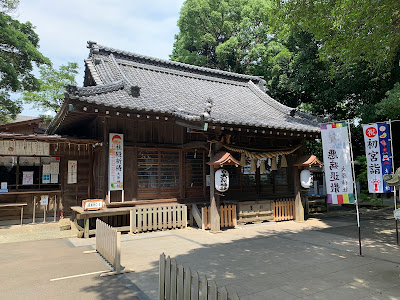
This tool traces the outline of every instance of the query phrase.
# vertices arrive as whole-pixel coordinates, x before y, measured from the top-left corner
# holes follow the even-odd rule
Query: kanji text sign
[[[350,147],[349,143],[347,123],[338,123],[321,125],[321,134],[322,140],[326,183],[327,193],[327,199],[328,203],[333,204],[354,203],[353,185],[352,170],[350,154]]]
[[[123,190],[123,134],[110,133],[109,136],[109,191],[118,190]]]
[[[371,124],[363,125],[363,130],[367,163],[368,187],[370,193],[385,193],[392,192],[392,188],[385,183],[383,179],[383,175],[390,174],[392,173],[391,151],[389,128],[388,124],[384,123],[377,123],[375,124]]]

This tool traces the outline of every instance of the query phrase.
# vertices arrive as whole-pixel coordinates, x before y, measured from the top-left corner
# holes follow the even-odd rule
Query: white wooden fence
[[[114,228],[99,219],[96,219],[96,251],[105,259],[112,265],[116,273],[120,273],[122,268],[120,264],[121,260],[121,232],[119,232]]]
[[[166,258],[164,253],[160,255],[159,268],[159,300],[205,300],[239,300],[238,294],[234,293],[233,295],[229,294],[225,287],[219,288],[216,284],[214,280],[208,280],[205,275],[201,276],[196,272],[193,272],[187,267],[180,264],[178,265],[174,259]]]
[[[130,233],[135,233],[156,230],[175,228],[183,228],[187,227],[187,209],[186,205],[178,204],[174,205],[167,206],[149,207],[141,207],[133,208],[130,212]]]

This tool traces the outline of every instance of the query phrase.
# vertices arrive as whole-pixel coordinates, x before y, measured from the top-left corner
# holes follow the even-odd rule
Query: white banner
[[[119,190],[123,190],[123,134],[110,133],[109,136],[109,190],[112,191]]]
[[[387,193],[392,191],[391,187],[386,185],[383,179],[383,175],[390,174],[392,173],[390,140],[388,124],[384,123],[378,123],[376,124],[363,125],[363,130],[367,164],[368,188],[370,193]]]
[[[321,126],[321,132],[323,151],[325,173],[327,194],[327,202],[331,204],[339,204],[354,203],[355,201],[353,189],[352,166],[351,164],[350,151],[347,122],[322,125]]]

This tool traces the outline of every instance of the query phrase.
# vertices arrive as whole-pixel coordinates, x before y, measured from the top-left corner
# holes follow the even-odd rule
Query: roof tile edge
[[[162,64],[177,67],[186,69],[191,72],[196,71],[200,72],[204,72],[217,75],[230,77],[239,79],[244,80],[250,80],[254,82],[258,85],[261,90],[266,90],[265,86],[266,82],[262,77],[258,76],[254,76],[231,72],[220,70],[204,67],[197,66],[179,62],[147,56],[127,51],[117,49],[97,44],[97,42],[92,41],[88,41],[87,46],[90,50],[89,58],[94,54],[97,54],[101,51],[117,54],[131,58],[141,59],[149,62]]]

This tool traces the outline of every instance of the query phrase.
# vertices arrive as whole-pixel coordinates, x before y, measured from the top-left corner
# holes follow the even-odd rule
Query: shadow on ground
[[[324,214],[317,220],[309,220],[302,224],[292,222],[230,230],[217,234],[212,234],[195,230],[169,231],[163,236],[136,239],[125,242],[122,247],[125,254],[125,262],[138,270],[127,276],[152,299],[157,299],[158,271],[158,256],[163,252],[202,275],[206,275],[210,279],[215,279],[218,285],[227,287],[229,291],[237,292],[242,299],[363,299],[396,299],[400,293],[399,267],[400,261],[400,252],[396,242],[394,220],[390,208],[375,211],[363,209],[361,213],[361,226],[364,257],[358,256],[358,232],[355,211],[347,211]]]

